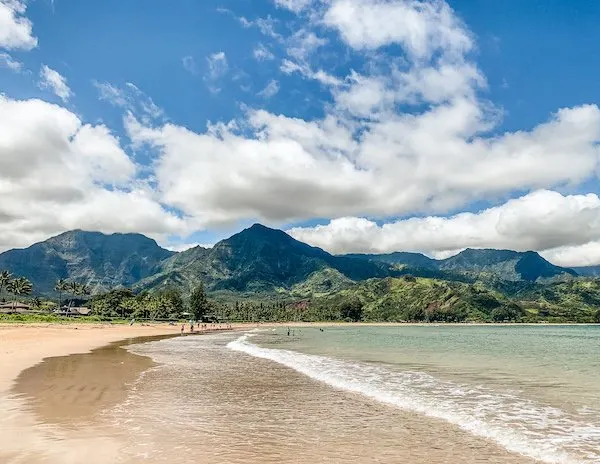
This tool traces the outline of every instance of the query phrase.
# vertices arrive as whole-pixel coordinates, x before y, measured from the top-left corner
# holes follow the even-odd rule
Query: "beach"
[[[66,324],[17,324],[0,324],[0,404],[7,413],[0,420],[0,463],[43,462],[79,462],[84,457],[88,462],[114,462],[119,451],[111,439],[95,429],[94,414],[123,399],[127,392],[127,383],[135,380],[141,372],[154,364],[149,358],[133,355],[118,347],[124,343],[180,335],[181,325],[157,324],[123,324],[70,322]],[[92,357],[85,357],[93,350],[100,350]],[[95,444],[98,448],[92,454],[90,450]],[[57,368],[62,370],[52,373],[48,372]],[[184,328],[189,334],[189,324]],[[71,366],[75,371],[67,372]]]
[[[492,343],[512,327],[462,327],[319,324],[237,325],[234,330],[179,337],[180,326],[156,325],[113,326],[100,324],[0,326],[0,402],[7,413],[0,421],[0,463],[140,462],[163,463],[206,462],[227,464],[328,462],[341,463],[478,463],[589,462],[570,458],[546,444],[574,415],[568,416],[535,438],[526,430],[512,428],[514,423],[556,418],[558,409],[551,416],[535,418],[545,410],[525,397],[503,396],[506,371],[501,377],[489,358],[483,371],[471,355],[461,347],[460,360],[440,356],[439,349],[428,345],[431,333],[438,339],[468,331],[470,340],[483,331]],[[553,402],[551,385],[536,386],[535,370],[526,369],[533,374],[529,385],[511,378],[510,384]],[[395,365],[394,345],[376,346],[388,343],[390,334],[405,341],[408,367]],[[481,384],[497,382],[499,389],[482,389]],[[578,391],[568,384],[576,400]],[[600,431],[588,427],[586,434]],[[464,384],[456,384],[456,373]],[[581,405],[590,399],[582,396]]]

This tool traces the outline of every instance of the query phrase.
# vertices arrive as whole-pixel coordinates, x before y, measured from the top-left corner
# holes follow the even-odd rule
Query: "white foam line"
[[[271,360],[338,389],[358,393],[381,402],[406,410],[447,421],[474,435],[493,440],[509,451],[513,452],[551,464],[578,464],[598,462],[597,457],[593,457],[589,460],[577,460],[560,448],[558,437],[545,440],[543,433],[528,437],[528,432],[511,429],[507,423],[492,423],[479,419],[477,408],[470,410],[458,404],[448,401],[441,395],[437,398],[428,398],[409,386],[411,381],[434,388],[442,382],[427,374],[421,373],[403,373],[404,377],[397,382],[393,375],[400,375],[377,367],[314,355],[309,355],[287,350],[263,348],[247,342],[250,334],[246,334],[226,345],[229,349],[246,353],[255,357]],[[522,404],[528,414],[543,412],[546,416],[555,415],[557,411],[550,408],[531,410],[532,404]],[[503,405],[494,405],[492,395],[485,406],[486,410]],[[595,436],[600,430],[592,425],[591,432]],[[472,392],[461,390],[460,395],[468,395]]]

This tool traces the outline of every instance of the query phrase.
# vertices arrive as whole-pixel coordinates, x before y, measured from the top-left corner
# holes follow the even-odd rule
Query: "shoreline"
[[[6,412],[0,418],[0,463],[40,463],[57,462],[68,464],[77,464],[85,460],[89,464],[115,462],[119,455],[119,443],[105,434],[92,419],[99,412],[91,393],[87,392],[89,402],[80,402],[80,385],[69,383],[46,385],[46,389],[39,384],[47,381],[48,367],[60,370],[54,376],[55,380],[67,376],[64,372],[71,372],[71,381],[90,374],[104,381],[97,395],[108,393],[105,404],[110,404],[127,393],[129,386],[122,383],[111,382],[111,375],[103,376],[104,372],[113,373],[115,368],[121,371],[121,379],[133,380],[155,363],[150,358],[134,354],[121,347],[130,343],[141,343],[155,339],[181,336],[181,325],[157,324],[113,325],[104,323],[64,323],[0,323],[0,409]],[[111,359],[116,351],[129,358],[130,362],[119,361],[120,366],[113,364],[107,367],[111,370],[95,369],[87,372],[79,372],[78,377],[73,377],[72,366],[87,364],[77,363],[74,357],[93,356],[97,359],[103,359],[98,354],[112,349],[112,353],[106,353],[105,360]],[[31,391],[16,389],[24,374]],[[219,332],[216,330],[185,332],[187,336]],[[62,413],[53,420],[47,420],[46,413],[54,413],[62,409]],[[49,401],[51,409],[44,409],[46,401],[40,401],[41,397],[45,398],[52,397],[58,401]],[[113,391],[106,392],[105,386],[112,384]],[[83,377],[87,383],[94,383],[95,379]],[[97,455],[90,456],[89,449],[97,450]],[[232,325],[232,330],[239,330],[245,327]],[[46,396],[39,394],[42,390],[46,392]],[[74,407],[77,411],[69,417]]]
[[[0,379],[0,404],[9,412],[4,419],[0,418],[0,462],[15,463],[81,462],[84,458],[90,464],[116,461],[125,440],[110,433],[95,416],[100,410],[120,399],[131,388],[129,383],[157,363],[143,354],[134,354],[123,348],[129,344],[180,336],[181,325],[156,324],[116,325],[92,323],[73,324],[23,323],[18,325],[12,324],[0,324],[0,370],[4,375]],[[356,326],[391,327],[494,326],[541,325],[508,323],[478,324],[450,323],[332,323],[283,322],[232,324],[232,329],[209,329],[190,333],[187,323],[185,336],[247,331],[258,328],[313,327],[346,328]],[[501,451],[486,439],[467,437],[455,430],[453,425],[429,418],[423,419],[411,412],[395,412],[396,416],[409,420],[414,428],[425,429],[432,423],[449,436],[461,436],[467,450],[474,443],[491,450],[494,455],[511,462],[513,454],[506,450]],[[88,457],[89,449],[99,450],[97,456]],[[281,377],[289,380],[290,375],[300,379],[296,374],[286,373]],[[529,458],[514,458],[520,462],[530,462]],[[107,396],[99,400],[95,396],[99,392]],[[412,441],[417,439],[409,433],[405,439]],[[327,395],[331,395],[330,391],[314,386]],[[274,367],[265,366],[269,373]]]

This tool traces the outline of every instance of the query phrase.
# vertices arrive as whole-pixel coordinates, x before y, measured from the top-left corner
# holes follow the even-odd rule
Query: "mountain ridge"
[[[28,278],[32,281],[36,292],[48,293],[53,291],[55,281],[60,278],[76,280],[90,286],[97,292],[121,286],[152,290],[174,286],[188,292],[201,281],[212,291],[244,292],[253,293],[290,291],[301,288],[304,293],[312,286],[305,284],[308,280],[321,289],[333,288],[372,278],[398,277],[409,274],[421,277],[469,282],[487,275],[504,280],[536,282],[576,277],[577,271],[553,265],[535,252],[519,252],[511,250],[479,249],[467,249],[452,257],[441,260],[432,259],[420,253],[400,252],[385,254],[361,254],[335,255],[297,240],[283,231],[255,224],[207,248],[198,246],[181,252],[173,252],[160,247],[154,240],[137,233],[113,234],[80,230],[68,231],[25,248],[9,250],[0,254],[0,268]]]
[[[92,231],[75,230],[65,232],[25,248],[9,250],[0,254],[0,269],[5,269],[16,275],[24,276],[31,280],[37,292],[45,293],[52,292],[56,281],[60,279],[71,279],[90,286],[93,291],[105,290],[118,285],[131,285],[153,272],[154,266],[175,253],[161,247],[153,240],[141,234],[130,233],[124,234],[108,234]]]
[[[554,265],[545,259],[535,251],[520,252],[512,250],[483,248],[479,249],[468,248],[455,255],[446,259],[436,260],[419,253],[397,252],[386,254],[375,254],[351,255],[362,259],[386,262],[390,264],[412,266],[421,262],[424,268],[467,273],[490,273],[500,276],[506,280],[516,280],[536,281],[540,279],[550,279],[560,277],[577,276],[578,274],[575,270]]]

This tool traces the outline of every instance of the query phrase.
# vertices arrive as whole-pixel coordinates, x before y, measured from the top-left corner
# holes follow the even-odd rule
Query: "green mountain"
[[[0,254],[0,269],[9,271],[15,275],[24,276],[33,282],[35,293],[48,293],[52,292],[56,282],[60,278],[72,280],[89,285],[93,292],[105,290],[118,286],[129,286],[154,273],[158,264],[175,254],[158,246],[154,240],[139,234],[118,234],[106,235],[101,233],[76,230],[64,233],[24,249],[13,249]]]
[[[286,291],[309,278],[315,272],[326,270],[335,270],[346,279],[353,281],[376,277],[384,277],[398,273],[385,264],[345,257],[334,256],[319,248],[313,247],[294,239],[283,231],[269,228],[259,224],[255,225],[217,243],[212,249],[198,247],[179,253],[164,261],[155,274],[139,283],[140,288],[158,288],[172,286],[177,286],[189,291],[201,280],[212,291],[248,292],[252,293]]]
[[[364,259],[396,265],[405,266],[413,268],[430,269],[439,269],[439,263],[434,259],[428,257],[420,253],[404,252],[394,252],[387,254],[348,254],[343,256],[360,259]]]
[[[400,252],[377,255],[347,255],[355,258],[387,263],[398,266],[443,271],[473,275],[484,273],[509,281],[535,281],[547,279],[561,278],[576,276],[577,272],[572,269],[563,268],[552,264],[533,251],[523,252],[508,250],[482,249],[467,249],[454,256],[443,260],[435,260],[418,253],[410,253]],[[433,277],[452,278],[449,274],[441,274]]]
[[[296,240],[282,231],[256,224],[209,248],[196,247],[180,253],[173,253],[158,246],[155,241],[138,234],[106,234],[73,230],[25,249],[11,250],[0,254],[0,268],[32,280],[36,294],[52,294],[56,280],[62,278],[88,284],[96,293],[122,286],[151,291],[173,288],[181,290],[184,297],[201,281],[215,300],[231,318],[252,316],[258,319],[300,317],[306,320],[336,320],[355,317],[359,311],[361,319],[376,321],[488,321],[514,320],[521,321],[590,322],[600,319],[600,279],[578,277],[575,271],[552,265],[536,253],[505,250],[466,250],[446,260],[434,260],[416,253],[393,253],[386,255],[356,255],[336,256]],[[109,310],[110,314],[118,312],[120,306]]]
[[[316,314],[324,313],[332,308],[340,308],[352,304],[362,307],[362,320],[395,322],[408,321],[446,322],[479,321],[502,321],[522,318],[526,313],[521,306],[505,296],[481,285],[426,278],[416,278],[411,275],[399,278],[371,279],[330,295],[315,300],[311,309]],[[333,318],[341,318],[338,314]]]

